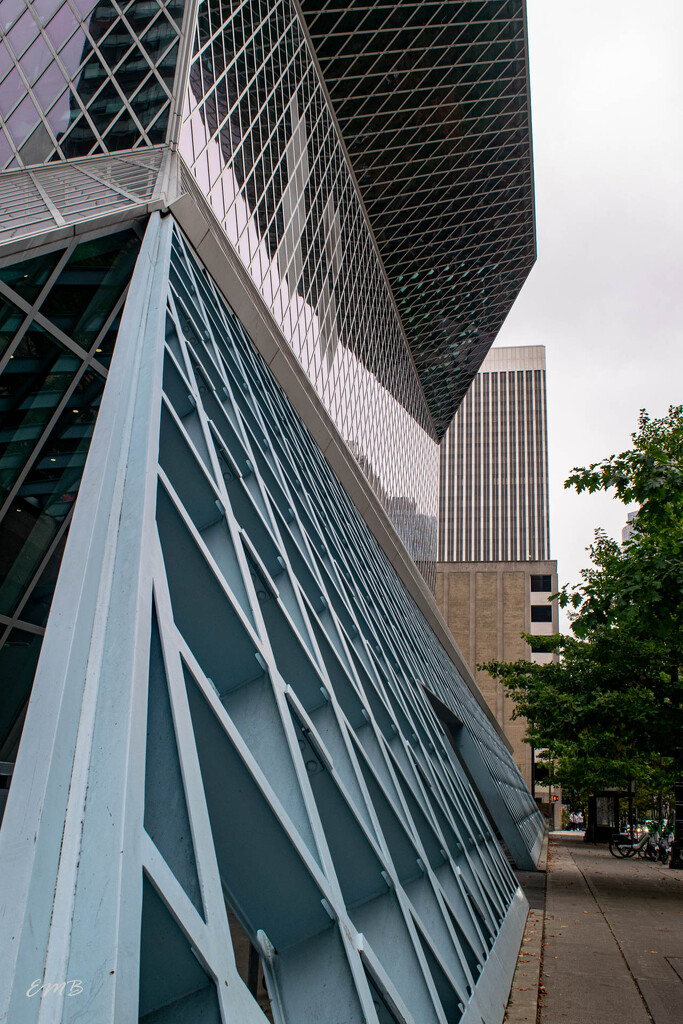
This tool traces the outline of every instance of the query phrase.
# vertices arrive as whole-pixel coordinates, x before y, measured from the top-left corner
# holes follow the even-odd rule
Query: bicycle
[[[646,833],[647,841],[637,852],[639,857],[643,859],[657,860],[658,854],[658,837],[656,833]]]
[[[642,857],[647,856],[654,859],[650,850],[650,833],[645,833],[639,838],[626,834],[613,834],[609,841],[609,848],[610,852],[614,857],[621,858],[633,857],[637,854]]]

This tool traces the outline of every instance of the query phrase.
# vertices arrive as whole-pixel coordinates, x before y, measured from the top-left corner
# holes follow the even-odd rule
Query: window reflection
[[[40,310],[78,346],[71,350],[35,319],[28,319],[10,300],[0,300],[0,341],[11,352],[0,375],[0,503],[5,505],[0,527],[3,540],[0,555],[0,614],[12,615],[34,580],[73,507],[76,498],[104,386],[104,374],[96,364],[86,365],[88,347],[100,363],[106,364],[113,348],[120,309],[140,245],[137,232],[127,230],[58,250],[0,269],[0,280],[28,301],[35,301],[60,263],[64,265],[41,303]],[[47,577],[43,577],[43,592],[36,592],[33,620],[39,624],[38,609],[45,608]]]
[[[2,443],[0,454],[0,501],[4,500],[80,366],[81,360],[53,338],[38,324],[32,323],[16,347],[4,372],[0,377],[0,436]]]
[[[245,8],[227,10],[215,1],[202,5],[179,148],[319,395],[415,559],[423,565],[428,578],[436,551],[437,451],[425,402],[363,214],[296,16],[281,9],[256,31]]]
[[[69,401],[76,403],[64,411],[19,490],[3,522],[3,551],[0,564],[0,613],[11,614],[49,549],[62,522],[73,506],[77,495],[104,384],[103,378],[91,373],[81,378],[79,387]]]
[[[26,260],[8,266],[0,269],[0,279],[20,296],[29,303],[33,303],[46,283],[62,254],[61,250],[57,250]]]
[[[66,542],[67,532],[63,530],[55,545],[46,565],[21,608],[20,615],[22,621],[41,626],[46,624]]]
[[[0,677],[2,681],[2,699],[0,703],[0,760],[13,760],[18,746],[19,734],[15,727],[21,721],[31,689],[42,642],[42,635],[19,629],[13,629],[0,649]]]
[[[7,32],[7,42],[0,43],[0,110],[23,165],[45,162],[55,156],[75,157],[98,151],[118,151],[143,143],[156,144],[165,141],[171,90],[175,69],[182,2],[165,5],[159,0],[131,4],[126,11],[127,27],[114,0],[79,0],[76,6],[83,21],[79,23],[69,3],[52,0],[2,0],[2,15]],[[0,168],[12,166],[13,154],[7,138],[0,146]],[[30,85],[29,93],[14,63],[19,64]],[[150,69],[149,58],[156,67]]]
[[[59,329],[89,350],[106,321],[131,274],[137,255],[139,244],[137,237],[129,232],[112,234],[106,238],[85,242],[77,246],[40,309]]]
[[[12,303],[1,295],[0,297],[0,358],[8,348],[20,326],[25,319],[25,315]]]

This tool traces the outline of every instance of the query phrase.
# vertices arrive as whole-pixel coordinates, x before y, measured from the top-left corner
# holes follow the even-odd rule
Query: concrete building
[[[534,781],[533,750],[525,741],[526,720],[512,718],[513,706],[501,685],[476,666],[490,660],[513,661],[524,657],[543,662],[553,655],[532,650],[519,634],[549,635],[559,631],[557,602],[549,604],[547,598],[558,590],[557,565],[549,556],[548,470],[545,349],[539,345],[493,349],[486,357],[440,448],[439,561],[437,568],[437,602],[484,696],[513,747],[515,761],[530,788]],[[548,814],[554,802],[553,817],[561,821],[561,794],[539,784],[535,794]]]
[[[520,561],[439,563],[437,567],[437,603],[480,689],[513,747],[513,756],[528,786],[532,785],[532,748],[523,741],[526,733],[526,719],[512,719],[513,704],[505,694],[503,686],[476,666],[490,660],[509,661],[530,659],[541,663],[552,659],[552,655],[534,650],[520,637],[522,633],[543,636],[559,632],[557,603],[548,603],[547,598],[558,589],[557,562],[549,560],[529,563]],[[537,787],[537,797],[548,795]]]
[[[535,258],[524,3],[379,5],[203,0],[13,0],[3,4],[0,31],[0,605],[0,1018],[9,1022],[316,1024],[497,1023],[502,1017],[527,908],[507,858],[530,870],[540,851],[542,823],[504,735],[438,612],[434,599],[439,441]]]

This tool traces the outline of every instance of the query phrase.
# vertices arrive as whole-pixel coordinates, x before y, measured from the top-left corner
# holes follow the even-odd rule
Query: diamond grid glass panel
[[[383,503],[406,546],[434,585],[436,494],[433,487],[437,456],[432,423],[393,301],[294,5],[287,0],[261,4],[234,4],[205,0],[200,7],[180,144],[182,154],[349,447]]]
[[[0,760],[10,760],[17,746],[13,730],[29,696],[32,672],[22,670],[22,649],[33,666],[39,648],[69,522],[80,483],[111,356],[111,327],[123,302],[141,242],[137,232],[131,229],[53,249],[25,260],[0,263],[0,532],[3,540],[0,573],[0,653],[9,643],[11,658],[23,687],[13,684],[11,698],[6,692],[6,675],[0,691]],[[24,649],[15,640],[16,624],[38,631]]]
[[[302,9],[398,307],[436,430],[441,438],[533,264],[535,247],[524,2],[520,0],[465,0],[456,4],[411,2],[396,4],[356,1],[301,0]]]
[[[538,841],[541,817],[518,779],[515,765],[245,333],[168,218],[150,220],[124,310],[121,330],[59,579],[35,690],[66,713],[47,716],[31,708],[0,835],[0,856],[25,828],[36,830],[31,852],[0,879],[15,895],[0,941],[0,1001],[26,1007],[24,973],[37,970],[55,926],[93,1018],[160,1019],[318,1024],[322,1021],[479,1024],[488,1004],[504,1005],[527,906],[468,777],[492,794],[488,809],[509,846],[528,852]],[[53,898],[67,882],[70,896],[68,926]],[[40,748],[60,751],[48,764],[35,755]],[[82,548],[92,553],[83,572]]]
[[[0,42],[0,114],[4,122],[0,148],[0,169],[30,166],[52,160],[158,144],[165,141],[171,104],[180,29],[177,19],[182,10],[171,10],[160,0],[135,0],[127,5],[111,0],[78,3],[34,2],[3,3],[4,37]]]

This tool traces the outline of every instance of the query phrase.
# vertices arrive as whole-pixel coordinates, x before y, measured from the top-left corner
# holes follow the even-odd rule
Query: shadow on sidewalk
[[[647,860],[612,858],[607,847],[584,843],[581,833],[551,833],[546,874],[516,873],[531,905],[530,923],[538,930],[534,920],[542,909],[545,886],[545,913],[540,914],[543,923],[536,1014],[529,1005],[529,994],[516,974],[507,1019],[557,1024],[683,1024],[683,874]],[[528,975],[530,937],[519,958],[525,967],[522,978]]]

